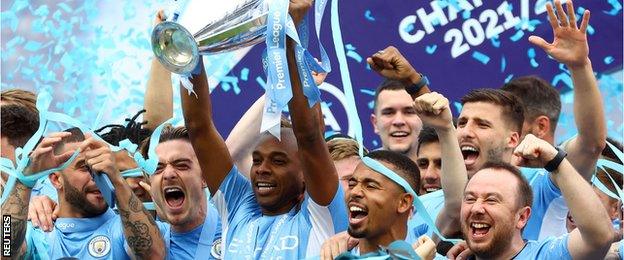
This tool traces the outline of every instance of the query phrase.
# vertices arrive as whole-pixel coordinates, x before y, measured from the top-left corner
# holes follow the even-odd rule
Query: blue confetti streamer
[[[430,45],[426,46],[425,51],[427,52],[425,53],[432,54],[436,51],[437,47],[437,45],[433,44],[435,45]]]
[[[510,82],[513,78],[514,75],[513,74],[509,74],[505,79],[504,83],[505,82],[506,83]]]
[[[497,48],[499,48],[501,44],[501,43],[499,39],[498,35],[495,36],[490,39],[490,40],[493,46]]]
[[[30,40],[32,41],[28,41],[24,47],[24,49],[31,52],[35,52],[39,50],[42,46],[43,45],[39,42],[35,41]]]
[[[369,102],[368,101],[367,105],[369,109],[373,109],[374,107],[374,100],[373,100]]]
[[[409,33],[415,28],[413,24],[410,24],[408,25],[404,28],[402,29],[406,32]]]
[[[468,10],[464,10],[462,13],[462,17],[463,19],[467,19],[471,17],[471,12]]]
[[[459,111],[460,113],[463,107],[461,103],[456,101],[454,102],[453,103],[454,107],[457,113],[458,112],[459,114]]]
[[[359,90],[361,91],[360,92],[368,95],[373,96],[375,95],[375,91],[373,90],[363,88]]]
[[[245,67],[246,68],[241,69],[240,75],[240,79],[244,81],[247,81],[248,80],[249,72],[250,72],[249,68]]]
[[[363,59],[355,50],[357,49],[352,45],[350,44],[346,44],[345,47],[346,51],[347,49],[346,56],[347,56],[355,60],[359,63],[361,63]]]
[[[371,11],[367,9],[368,10],[366,10],[364,15],[367,20],[371,21],[375,21],[375,19],[372,15],[372,12]]]
[[[504,55],[501,58],[501,73],[505,71],[506,65],[506,59]]]
[[[478,61],[485,65],[486,64],[489,62],[490,58],[490,57],[480,52],[476,51],[475,50],[472,54],[472,57]]]
[[[256,76],[256,81],[264,90],[266,87],[266,83],[262,77],[258,76],[257,78]]]
[[[593,26],[589,25],[587,27],[587,32],[589,35],[593,35],[595,32],[595,28],[594,30]]]
[[[374,147],[377,147],[379,144],[377,140],[373,140],[372,143]]]
[[[522,30],[518,30],[514,35],[510,37],[510,40],[514,42],[518,41],[519,40],[524,36],[524,32]]]
[[[612,6],[612,9],[608,11],[602,11],[605,13],[609,15],[614,16],[618,14],[622,9],[622,4],[617,0],[610,0],[606,1]]]
[[[556,75],[553,79],[551,83],[553,86],[557,86],[559,82],[561,82],[566,85],[569,89],[573,89],[573,85],[572,80],[570,76],[564,72],[565,73],[560,73]]]

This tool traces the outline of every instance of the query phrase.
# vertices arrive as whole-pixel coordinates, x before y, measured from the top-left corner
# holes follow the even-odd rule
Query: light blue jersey
[[[406,240],[408,243],[413,244],[422,235],[428,235],[429,237],[433,237],[433,228],[429,227],[417,213],[414,213],[413,217],[408,221],[408,234]],[[419,196],[419,200],[420,199],[431,218],[435,221],[444,206],[444,194],[442,190],[439,190],[434,192],[429,193]]]
[[[179,233],[172,230],[170,224],[158,221],[159,228],[164,239],[168,254],[168,259],[174,260],[181,259],[221,259],[221,222],[216,208],[209,202],[208,211],[203,224],[190,231],[183,233]]]
[[[533,203],[531,209],[531,215],[523,231],[523,239],[528,240],[535,240],[539,241],[551,236],[555,237],[555,235],[559,236],[567,233],[565,226],[566,219],[568,210],[560,190],[552,181],[547,171],[543,169],[525,168],[520,168],[523,175],[532,177],[529,181],[533,194]],[[546,230],[550,231],[548,236],[544,234]]]
[[[48,177],[44,177],[46,178],[40,178],[35,184],[31,190],[31,199],[36,196],[39,196],[44,195],[56,202],[58,202],[58,197],[56,188],[54,187]]]
[[[241,174],[234,166],[214,196],[213,201],[220,214],[225,235],[223,240],[225,241],[223,250],[224,259],[304,259],[308,255],[318,255],[322,244],[325,240],[335,234],[346,230],[348,223],[347,213],[340,184],[334,198],[328,206],[321,206],[317,204],[306,194],[304,200],[299,208],[295,207],[285,214],[274,216],[263,216],[252,189],[250,181]]]
[[[74,257],[80,259],[130,259],[130,251],[127,247],[120,216],[109,209],[106,212],[99,216],[91,218],[59,218],[55,221],[53,231],[45,233],[40,229],[36,229],[29,225],[26,236],[27,250],[27,259],[57,259],[65,257]]]
[[[527,244],[525,246],[513,259],[531,260],[534,259],[557,259],[559,260],[572,259],[569,250],[567,246],[568,242],[568,234],[558,237],[550,237],[538,242],[533,240],[527,241]]]

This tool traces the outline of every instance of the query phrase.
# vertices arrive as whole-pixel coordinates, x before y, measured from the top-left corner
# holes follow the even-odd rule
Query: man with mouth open
[[[323,240],[337,232],[346,230],[347,220],[342,191],[338,182],[338,178],[322,135],[317,103],[311,108],[303,92],[296,63],[293,40],[287,39],[286,55],[293,93],[289,106],[293,124],[292,129],[286,126],[281,128],[281,141],[267,133],[260,138],[252,154],[253,160],[249,180],[235,168],[231,155],[213,122],[211,101],[205,72],[201,63],[199,73],[190,80],[197,96],[187,94],[185,89],[181,87],[182,105],[186,126],[189,131],[190,139],[209,189],[214,192],[213,200],[221,216],[225,234],[224,259],[253,259],[268,258],[301,259],[310,254],[317,254]],[[310,1],[290,1],[289,12],[295,24],[299,23],[311,5]]]
[[[603,259],[610,245],[612,229],[609,217],[605,210],[587,210],[601,204],[591,187],[565,158],[565,152],[536,137],[529,134],[517,148],[514,153],[517,157],[516,165],[547,168],[560,189],[579,228],[568,234],[558,237],[550,237],[541,241],[523,239],[522,231],[526,226],[532,210],[532,192],[528,182],[516,167],[504,162],[488,162],[469,180],[464,192],[464,196],[461,208],[461,228],[468,245],[477,259]]]
[[[116,167],[114,155],[105,143],[90,137],[86,138],[76,127],[63,132],[54,133],[44,138],[30,155],[30,163],[25,171],[25,175],[59,167],[72,156],[77,149],[80,151],[77,157],[64,169],[56,171],[49,176],[51,182],[57,190],[59,202],[59,212],[52,232],[45,233],[39,229],[26,226],[25,215],[29,208],[30,187],[20,181],[15,186],[9,197],[2,206],[2,214],[11,214],[14,246],[15,257],[37,258],[39,257],[56,259],[64,257],[119,259],[129,259],[136,256],[141,259],[165,257],[164,244],[157,226],[150,214],[144,209],[140,201],[124,181]],[[113,213],[93,180],[90,174],[107,174],[115,188],[116,204],[120,214]]]

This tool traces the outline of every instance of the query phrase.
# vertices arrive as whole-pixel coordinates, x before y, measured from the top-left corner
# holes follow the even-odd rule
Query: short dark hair
[[[373,107],[373,112],[375,113],[377,106],[379,95],[382,91],[387,90],[404,90],[407,86],[402,82],[397,80],[389,79],[386,78],[376,89],[375,91]]]
[[[394,168],[393,170],[399,175],[407,181],[415,192],[419,191],[420,183],[420,173],[418,168],[416,164],[408,157],[400,153],[386,150],[377,150],[371,152],[366,155],[366,157],[391,164]]]
[[[39,114],[25,106],[16,104],[9,104],[1,106],[1,130],[0,128],[1,135],[7,137],[9,144],[15,147],[23,147],[26,143],[35,133],[39,127]]]
[[[526,207],[532,207],[533,199],[533,195],[532,190],[528,181],[522,174],[518,168],[514,166],[509,163],[500,161],[487,161],[479,171],[486,169],[491,169],[504,170],[512,174],[518,181],[517,194],[517,198],[516,202],[517,208]]]
[[[510,129],[521,133],[524,120],[524,106],[520,100],[514,95],[509,92],[498,89],[487,89],[474,89],[461,98],[462,106],[467,103],[482,102],[494,104],[502,107],[501,114],[504,120],[511,126]]]
[[[137,122],[137,118],[143,113],[147,111],[143,109],[136,114],[131,118],[126,118],[125,121],[127,122],[126,126],[122,125],[114,124],[107,125],[101,128],[94,131],[97,134],[105,141],[113,145],[118,146],[120,141],[127,139],[135,144],[141,144],[141,142],[150,136],[151,132],[149,129],[143,128],[143,125],[147,124],[147,122]],[[105,133],[101,133],[105,130],[109,131]]]
[[[424,124],[418,136],[418,144],[416,152],[417,152],[417,156],[419,154],[421,146],[431,143],[437,143],[439,142],[439,138],[433,127],[428,126]]]
[[[162,143],[167,141],[176,140],[182,140],[190,142],[190,139],[187,128],[184,126],[174,127],[168,124],[163,127],[158,143]],[[149,144],[151,137],[147,137],[141,144],[140,149],[141,154],[145,157],[147,157],[148,150],[149,148]]]
[[[62,139],[61,141],[54,146],[54,153],[57,154],[61,154],[63,149],[66,144],[72,143],[81,142],[85,140],[85,137],[83,133],[80,129],[76,127],[73,127],[62,131],[71,133],[71,135]]]
[[[546,81],[536,76],[524,76],[512,80],[504,85],[501,89],[512,93],[524,104],[525,110],[525,119],[529,120],[533,120],[540,116],[545,116],[549,118],[550,122],[550,132],[554,134],[561,111],[561,102],[559,92],[550,84]]]

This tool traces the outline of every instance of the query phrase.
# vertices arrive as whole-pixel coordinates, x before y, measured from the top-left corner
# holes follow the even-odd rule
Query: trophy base
[[[167,21],[159,24],[155,27],[151,37],[152,49],[155,55],[159,61],[165,68],[174,73],[181,74],[190,74],[198,63],[200,57],[198,47],[192,35],[182,26],[177,23]]]

